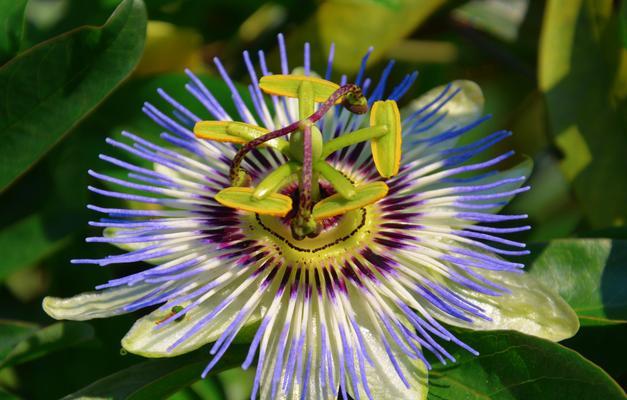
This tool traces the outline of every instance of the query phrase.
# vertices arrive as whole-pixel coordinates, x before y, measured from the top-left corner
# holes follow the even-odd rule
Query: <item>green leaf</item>
[[[552,0],[547,3],[540,49],[539,78],[540,87],[545,95],[550,125],[554,141],[564,156],[561,162],[561,170],[572,184],[577,199],[592,228],[600,228],[612,225],[624,225],[627,220],[627,181],[624,176],[627,166],[627,158],[624,153],[627,146],[627,55],[621,43],[618,14],[613,12],[613,2],[609,0]]]
[[[579,331],[573,338],[568,339],[561,343],[565,346],[576,351],[584,357],[597,364],[603,367],[605,371],[620,382],[627,373],[627,368],[624,351],[616,351],[624,348],[624,338],[627,337],[627,324],[618,324],[614,325],[606,325],[584,326]]]
[[[464,342],[480,352],[480,356],[473,356],[463,350],[457,350],[453,353],[458,362],[445,366],[438,363],[430,373],[429,400],[453,399],[458,400],[549,400],[560,399],[603,400],[625,399],[624,394],[620,387],[600,368],[573,351],[556,343],[514,332],[504,331],[492,332],[466,332],[457,336]]]
[[[514,42],[517,38],[520,27],[523,22],[528,5],[527,1],[496,0],[491,2],[479,1],[469,1],[452,11],[452,15],[455,19],[476,29],[485,31],[495,36],[499,39],[510,42]]]
[[[20,398],[6,391],[2,388],[0,386],[0,400],[20,400]]]
[[[38,327],[34,324],[18,321],[0,320],[0,362],[4,362],[11,352],[14,346],[32,334]]]
[[[122,171],[97,159],[100,152],[129,160],[128,154],[120,154],[104,142],[108,135],[119,140],[121,129],[140,134],[144,137],[157,140],[162,129],[141,112],[142,105],[147,100],[166,111],[171,108],[156,94],[157,88],[162,88],[185,105],[199,117],[210,118],[206,110],[186,91],[184,86],[188,79],[183,73],[129,81],[118,89],[98,110],[83,121],[28,174],[0,196],[0,208],[13,210],[9,213],[0,213],[0,253],[3,257],[0,266],[0,281],[12,272],[40,261],[82,235],[89,217],[94,215],[84,207],[92,200],[103,206],[104,199],[90,194],[86,187],[94,182],[85,171],[91,168],[123,177]],[[221,80],[200,75],[201,79],[218,99],[229,98],[229,90]],[[152,163],[139,159],[132,161],[151,169]],[[231,101],[223,105],[232,116],[235,111]],[[35,186],[39,193],[45,193],[46,202],[32,193]]]
[[[527,264],[527,268],[534,277],[555,290],[570,304],[577,314],[582,325],[601,325],[627,322],[627,267],[627,240],[593,239],[563,239],[530,247],[535,258]]]
[[[370,61],[375,62],[383,57],[389,49],[396,45],[399,40],[412,32],[434,12],[444,4],[445,0],[330,0],[321,3],[315,15],[296,32],[288,37],[288,51],[293,50],[298,53],[302,51],[302,42],[311,41],[313,45],[312,65],[325,65],[326,55],[332,42],[335,43],[334,69],[348,73],[357,71],[361,59],[372,45],[375,49]]]
[[[0,0],[0,65],[5,63],[18,53],[22,41],[22,37],[24,30],[24,16],[27,0]]]
[[[205,348],[193,353],[175,358],[152,360],[143,362],[105,377],[82,389],[63,398],[65,400],[90,398],[96,399],[132,400],[166,398],[170,395],[200,379],[201,373],[210,360],[208,353]],[[213,374],[233,367],[242,362],[246,354],[247,346],[241,346],[233,345],[211,372]]]
[[[94,339],[94,330],[88,323],[68,322],[60,322],[41,329],[36,332],[15,345],[7,356],[0,363],[0,368],[15,365],[41,357],[58,350]]]
[[[0,69],[0,91],[5,99],[0,114],[0,133],[4,139],[0,143],[0,191],[4,189],[24,173],[57,143],[63,139],[66,133],[98,105],[122,80],[128,76],[140,58],[143,48],[147,13],[141,0],[124,0],[104,25],[97,27],[86,26],[67,33],[40,44],[20,54]]]

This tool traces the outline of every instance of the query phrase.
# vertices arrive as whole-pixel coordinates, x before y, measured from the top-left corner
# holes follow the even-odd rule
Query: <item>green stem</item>
[[[365,128],[337,137],[324,144],[321,159],[325,159],[334,152],[342,148],[365,141],[383,136],[388,133],[388,127],[383,125],[381,126],[377,126]]]
[[[354,185],[340,172],[333,167],[325,161],[318,161],[314,166],[314,170],[320,173],[334,188],[341,196],[347,199],[351,199],[355,196],[356,192]]]
[[[276,193],[281,187],[285,185],[286,180],[298,172],[301,166],[296,162],[291,161],[282,165],[268,175],[258,184],[253,193],[253,197],[257,199],[262,199],[273,193]]]

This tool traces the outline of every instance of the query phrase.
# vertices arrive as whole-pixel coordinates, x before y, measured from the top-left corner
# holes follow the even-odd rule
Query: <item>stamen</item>
[[[347,96],[342,103],[349,111],[357,113],[363,113],[367,111],[367,104],[359,86],[352,84],[346,84],[337,89],[317,110],[303,121],[298,121],[280,129],[268,133],[246,143],[236,154],[233,160],[230,171],[230,177],[234,186],[241,186],[248,180],[247,175],[242,173],[240,169],[241,164],[247,153],[268,141],[277,138],[285,136],[307,125],[314,124],[319,120],[335,105],[337,101]]]

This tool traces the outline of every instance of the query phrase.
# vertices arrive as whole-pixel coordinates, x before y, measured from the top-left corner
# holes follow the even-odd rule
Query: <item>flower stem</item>
[[[324,144],[321,159],[325,159],[334,152],[342,148],[368,140],[375,139],[384,135],[388,132],[388,127],[381,125],[372,127],[365,128],[342,135],[335,138]]]

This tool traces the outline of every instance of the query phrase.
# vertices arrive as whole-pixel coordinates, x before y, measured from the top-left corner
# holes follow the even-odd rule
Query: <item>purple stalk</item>
[[[304,151],[302,173],[302,180],[301,182],[302,186],[300,190],[300,196],[299,213],[305,221],[310,216],[312,203],[312,198],[311,194],[312,190],[312,149],[311,126],[306,126],[304,129]]]

